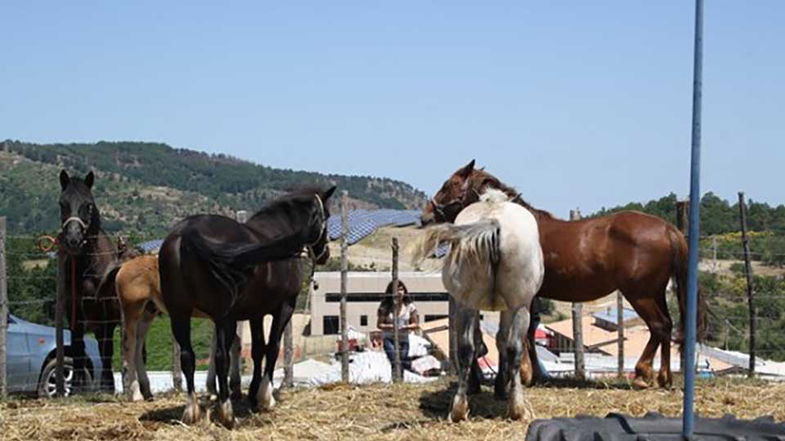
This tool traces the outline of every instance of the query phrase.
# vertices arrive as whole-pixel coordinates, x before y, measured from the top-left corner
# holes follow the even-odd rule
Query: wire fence
[[[754,266],[755,299],[756,315],[750,317],[740,261],[744,252],[727,249],[720,253],[709,237],[703,241],[701,285],[709,307],[706,350],[699,348],[698,369],[707,375],[744,372],[750,337],[748,324],[753,317],[758,325],[756,349],[763,370],[758,375],[771,375],[785,358],[785,338],[780,330],[785,326],[785,286],[781,266],[760,262]],[[27,392],[50,396],[54,394],[55,326],[58,276],[56,254],[39,250],[36,236],[3,236],[5,271],[0,278],[8,287],[8,300],[2,304],[10,309],[5,346],[7,360],[0,359],[0,371],[5,370],[5,391]],[[302,293],[292,325],[292,348],[293,382],[299,384],[340,380],[340,370],[334,370],[342,348],[339,342],[340,276],[336,273],[315,273],[319,289],[308,288]],[[588,378],[622,375],[633,378],[638,359],[650,337],[647,327],[626,302],[620,320],[613,295],[585,306],[582,318],[584,361]],[[417,308],[421,328],[409,334],[400,351],[408,381],[417,381],[450,372],[449,300],[438,273],[402,274],[400,278]],[[379,309],[392,276],[388,273],[352,272],[349,276],[347,319],[349,344],[353,381],[386,381],[391,378],[390,349],[384,332],[378,330]],[[101,345],[113,344],[112,377],[122,368],[119,306],[117,298],[74,300],[69,294],[64,298],[65,309],[84,311],[88,317],[84,356],[71,346],[71,323],[65,322],[65,381],[75,380],[74,367],[84,367],[88,390],[100,390],[102,368],[109,363],[99,355]],[[575,376],[575,347],[569,304],[545,302],[542,309],[542,323],[535,334],[539,364],[551,376]],[[166,316],[155,319],[148,334],[145,358],[150,371],[172,371],[172,341]],[[498,360],[494,340],[499,318],[494,314],[483,314],[483,328],[487,351],[478,361],[488,380],[496,374]],[[212,324],[195,319],[193,338],[200,370],[209,365]],[[771,250],[779,243],[777,236],[769,236],[771,243],[761,239],[751,245],[751,257],[785,255]],[[250,340],[245,330],[243,350],[245,373],[250,365]],[[681,370],[678,351],[674,344],[670,361],[673,372]],[[94,333],[100,325],[115,325],[113,334]],[[624,325],[623,347],[618,345],[618,322]],[[672,294],[668,295],[675,322],[677,307]],[[654,370],[660,368],[660,353],[653,361]],[[283,366],[285,350],[282,346],[279,366]],[[114,386],[119,390],[122,384],[118,377]],[[320,378],[313,370],[325,372]]]

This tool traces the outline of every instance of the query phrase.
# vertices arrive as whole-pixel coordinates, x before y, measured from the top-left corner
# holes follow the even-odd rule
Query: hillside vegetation
[[[59,191],[57,174],[63,168],[80,176],[93,169],[98,177],[95,194],[104,219],[104,228],[110,231],[127,230],[161,235],[175,221],[186,215],[199,212],[230,213],[241,209],[253,211],[282,192],[305,184],[334,185],[349,192],[354,206],[365,208],[420,208],[426,200],[425,194],[408,184],[390,179],[365,176],[347,176],[272,168],[220,154],[216,155],[171,147],[161,143],[119,142],[101,142],[93,144],[33,144],[15,141],[4,141],[0,154],[0,212],[9,218],[9,227],[13,233],[27,233],[52,230],[58,226],[57,198]]]

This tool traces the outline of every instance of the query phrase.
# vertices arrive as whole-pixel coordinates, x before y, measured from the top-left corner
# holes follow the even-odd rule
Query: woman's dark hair
[[[387,286],[385,290],[385,295],[380,305],[379,309],[379,313],[383,314],[387,314],[393,309],[394,305],[395,296],[393,293],[393,282],[391,281]],[[402,288],[404,292],[402,300],[403,304],[406,305],[411,304],[412,300],[408,293],[408,289],[404,283],[399,280],[398,283],[399,288]]]

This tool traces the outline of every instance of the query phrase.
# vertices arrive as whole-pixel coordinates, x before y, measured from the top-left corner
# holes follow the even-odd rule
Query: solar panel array
[[[349,229],[348,242],[351,245],[376,232],[380,228],[389,226],[400,227],[415,225],[420,226],[420,211],[414,210],[405,210],[383,209],[375,210],[360,209],[349,211],[348,216]],[[341,235],[341,214],[333,214],[328,219],[327,226],[329,238],[333,240],[339,239]],[[137,246],[146,253],[158,250],[163,243],[161,239],[144,242]],[[446,244],[437,250],[437,257],[446,254]]]
[[[163,239],[156,239],[158,240],[153,240],[141,243],[137,245],[137,249],[138,248],[142,249],[145,253],[149,253],[155,251],[159,249],[163,243]]]
[[[348,223],[349,231],[347,239],[350,245],[355,243],[372,234],[380,228],[388,226],[402,227],[412,225],[420,225],[420,212],[416,210],[395,210],[391,209],[371,210],[360,209],[348,212]],[[341,237],[341,218],[340,214],[333,214],[328,220],[328,235],[332,241]]]

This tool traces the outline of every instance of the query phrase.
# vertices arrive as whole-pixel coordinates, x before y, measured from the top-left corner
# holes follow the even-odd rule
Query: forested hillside
[[[56,227],[57,217],[58,172],[62,167],[81,176],[91,169],[97,173],[96,194],[108,231],[131,230],[161,235],[171,223],[185,215],[198,212],[229,213],[239,209],[254,210],[283,191],[306,184],[336,184],[342,190],[348,190],[354,205],[366,208],[419,208],[426,199],[425,194],[408,184],[390,179],[365,176],[347,176],[270,168],[224,155],[214,155],[183,149],[175,149],[164,144],[128,142],[101,142],[94,144],[55,144],[41,145],[5,140],[0,158],[0,212],[9,217],[10,231],[18,233],[50,230]]]

